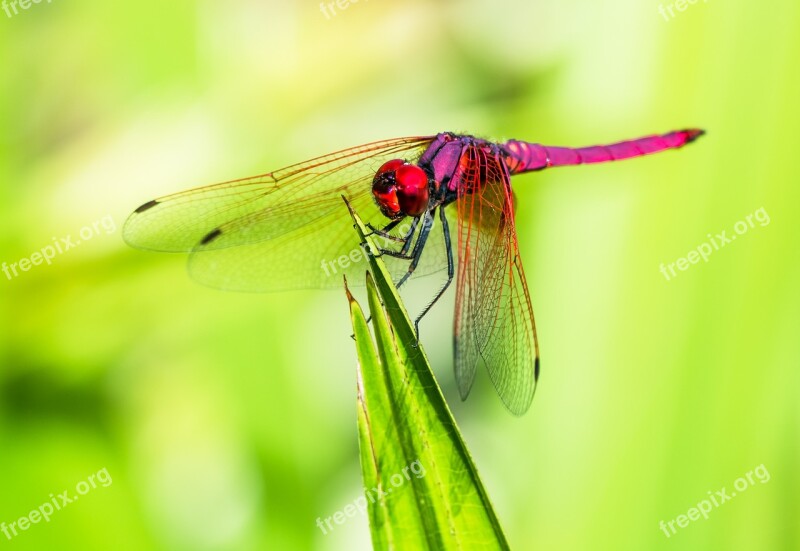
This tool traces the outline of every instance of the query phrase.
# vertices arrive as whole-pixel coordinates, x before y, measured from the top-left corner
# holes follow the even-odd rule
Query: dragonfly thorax
[[[376,173],[372,186],[372,192],[376,202],[383,214],[392,220],[408,216],[416,217],[423,214],[427,210],[429,199],[429,185],[427,173],[418,166],[408,163],[401,159],[394,159],[383,164]]]

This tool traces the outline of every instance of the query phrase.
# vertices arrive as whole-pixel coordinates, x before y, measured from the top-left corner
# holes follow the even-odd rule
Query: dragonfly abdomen
[[[512,174],[541,170],[553,166],[563,166],[605,162],[637,157],[681,147],[697,139],[705,131],[697,129],[686,129],[661,135],[657,135],[605,145],[576,148],[555,147],[515,140],[507,141],[502,147],[507,155],[506,161]]]

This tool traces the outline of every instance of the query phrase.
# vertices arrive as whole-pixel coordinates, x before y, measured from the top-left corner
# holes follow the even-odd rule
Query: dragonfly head
[[[382,213],[389,218],[394,220],[406,216],[418,217],[425,213],[428,207],[429,193],[428,176],[419,166],[408,163],[400,159],[394,159],[383,164],[378,170],[373,180],[372,191],[374,198]]]

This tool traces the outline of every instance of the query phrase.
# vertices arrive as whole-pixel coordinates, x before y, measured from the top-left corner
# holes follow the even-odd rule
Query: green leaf
[[[367,292],[374,333],[374,341],[361,307],[347,290],[359,363],[357,378],[358,423],[361,465],[373,544],[374,549],[408,550],[469,550],[508,549],[507,542],[484,489],[476,469],[433,375],[425,353],[417,343],[411,322],[375,246],[358,216],[351,210],[357,232],[367,252],[371,270],[367,275]]]

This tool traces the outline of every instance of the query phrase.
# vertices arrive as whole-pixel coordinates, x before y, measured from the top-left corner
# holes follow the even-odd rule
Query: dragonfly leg
[[[398,282],[395,286],[399,289],[413,273],[419,261],[432,226],[430,219],[432,219],[432,215],[430,211],[425,214],[425,220],[419,236],[412,252],[408,257],[411,261],[408,269],[406,273]]]
[[[417,226],[422,218],[423,217],[416,217],[412,222],[411,227],[409,231],[406,236],[406,241],[402,249],[400,253],[407,254],[413,240],[413,234],[415,233]],[[426,214],[426,219],[428,218]],[[427,224],[427,221],[424,223]]]
[[[422,217],[416,217],[412,222],[409,230],[404,237],[399,240],[404,242],[404,244],[400,251],[395,251],[390,249],[380,248],[381,254],[386,254],[389,256],[406,260],[413,260],[413,255],[409,255],[408,252],[413,241],[413,236]]]
[[[447,280],[429,303],[417,317],[414,322],[415,330],[417,338],[417,346],[419,342],[419,324],[422,319],[445,292],[453,281],[455,272],[450,233],[447,220],[444,209],[440,207],[439,213],[441,222],[447,256]]]
[[[403,237],[398,237],[387,234],[394,227],[402,220],[396,220],[391,222],[379,230],[375,228],[368,222],[367,227],[371,229],[373,234],[400,242],[404,242],[404,245],[400,252],[390,250],[390,249],[379,248],[380,256],[384,254],[390,256],[409,260],[414,258],[406,253],[409,250],[413,235],[415,233],[417,226],[421,217],[414,218],[409,229]],[[371,320],[371,315],[366,318],[368,324]],[[354,339],[354,334],[350,336]],[[400,284],[396,286],[399,288]]]
[[[404,237],[400,237],[392,235],[388,233],[400,223],[401,219],[390,221],[385,227],[379,229],[372,225],[372,223],[366,223],[366,227],[370,230],[370,235],[378,235],[383,238],[395,241],[400,242],[404,241]]]
[[[388,256],[405,260],[413,260],[413,256],[401,252],[395,251],[388,249],[384,249],[380,248],[381,256],[386,255]]]

